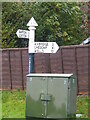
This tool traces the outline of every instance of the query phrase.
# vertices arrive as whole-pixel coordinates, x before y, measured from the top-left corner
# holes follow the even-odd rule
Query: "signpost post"
[[[35,26],[39,26],[38,25],[34,19],[33,16],[28,23],[27,26],[29,26],[28,30],[29,29],[30,30],[29,34],[30,32],[29,37],[29,46],[28,50],[29,54],[29,73],[33,73],[34,71],[34,53],[32,51],[34,50],[34,46],[35,32],[35,28],[36,30]],[[31,50],[31,51],[30,52],[30,50]]]
[[[33,73],[34,71],[34,53],[56,53],[59,48],[59,47],[56,42],[34,42],[35,40],[35,32],[36,28],[34,27],[38,26],[38,25],[34,19],[33,16],[27,24],[28,27],[29,25],[29,32],[28,30],[24,30],[18,29],[18,31],[16,33],[19,38],[24,38],[29,39],[28,54],[29,52],[29,73]]]

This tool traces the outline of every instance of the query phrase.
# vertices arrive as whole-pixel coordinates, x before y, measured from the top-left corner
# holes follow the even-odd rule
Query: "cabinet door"
[[[52,100],[50,101],[48,101],[48,107],[47,105],[48,109],[47,116],[49,118],[66,118],[67,116],[67,98],[68,88],[67,87],[68,83],[68,79],[66,78],[49,78],[48,81],[48,94],[52,96]]]
[[[47,108],[46,102],[44,100],[45,96],[47,93],[47,79],[44,77],[28,77],[27,81],[27,85],[26,98],[26,116],[35,117],[44,117],[46,116]]]
[[[69,87],[68,92],[68,116],[71,117],[75,117],[76,115],[76,103],[77,89],[76,91],[77,87],[77,82],[76,78],[72,77],[68,80],[69,82],[68,81],[69,85],[68,89]]]

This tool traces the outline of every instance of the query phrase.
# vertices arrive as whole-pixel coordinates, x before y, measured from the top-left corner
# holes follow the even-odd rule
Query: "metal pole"
[[[29,73],[34,73],[34,53],[29,53]]]

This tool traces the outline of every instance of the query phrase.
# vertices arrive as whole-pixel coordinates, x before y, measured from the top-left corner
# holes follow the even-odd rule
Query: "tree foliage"
[[[85,27],[85,20],[87,20],[87,14],[86,14],[79,8],[83,5],[81,4],[74,3],[54,2],[47,2],[23,3],[19,2],[21,3],[3,3],[2,8],[2,23],[3,21],[2,28],[2,46],[3,48],[10,47],[26,47],[28,42],[28,40],[26,39],[19,39],[16,35],[16,31],[19,29],[28,29],[28,27],[26,26],[28,22],[32,16],[34,17],[38,24],[38,26],[36,30],[36,37],[35,41],[43,41],[41,42],[50,41],[54,41],[58,43],[60,45],[65,45],[80,44],[83,40],[87,38],[87,31],[85,33],[85,29],[88,30]],[[83,25],[84,27],[81,26]],[[83,20],[82,18],[83,16]]]
[[[25,47],[27,43],[27,40],[23,39],[19,39],[16,34],[17,30],[20,29],[27,29],[26,25],[31,16],[30,16],[32,12],[30,5],[28,6],[27,4],[23,3],[3,3],[2,6],[3,7],[2,12],[2,46],[3,48],[12,47]]]

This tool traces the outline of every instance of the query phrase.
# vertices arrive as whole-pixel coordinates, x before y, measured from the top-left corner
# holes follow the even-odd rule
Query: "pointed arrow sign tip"
[[[16,34],[19,38],[19,28],[18,31],[17,30]]]
[[[59,47],[57,43],[55,43],[55,49],[54,53],[56,53],[58,51]]]

